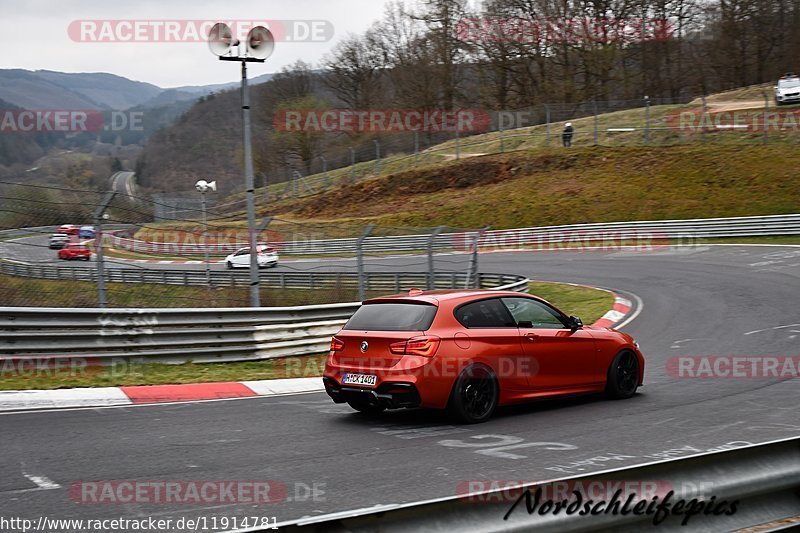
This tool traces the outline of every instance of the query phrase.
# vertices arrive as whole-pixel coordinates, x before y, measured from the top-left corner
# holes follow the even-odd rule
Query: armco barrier
[[[360,302],[322,305],[262,308],[166,309],[95,309],[0,307],[0,359],[41,359],[49,357],[71,357],[106,363],[114,358],[143,359],[169,363],[258,360],[286,356],[326,352],[331,337],[357,309]],[[522,276],[490,274],[480,274],[481,286],[527,293],[527,279]],[[437,279],[437,288],[459,288],[465,279],[461,276]],[[409,289],[403,274],[383,275],[388,288],[395,283],[400,283],[400,290]]]
[[[485,231],[479,243],[481,248],[512,245],[529,246],[565,242],[569,240],[611,239],[618,241],[626,236],[640,243],[649,239],[677,239],[718,238],[748,236],[800,235],[800,214],[762,216],[674,220],[595,223],[539,227]],[[357,238],[341,238],[335,239],[276,242],[282,255],[355,254]],[[172,243],[140,241],[115,235],[110,237],[112,246],[141,253],[164,253],[172,255],[195,255],[204,253],[205,247],[202,243]],[[420,251],[428,248],[430,235],[392,236],[367,237],[363,243],[363,253]],[[458,233],[443,233],[433,237],[432,248],[438,250],[465,249],[477,233],[473,231]],[[230,253],[246,245],[245,242],[208,245],[211,254]]]
[[[350,272],[259,272],[261,286],[265,288],[298,289],[308,289],[313,290],[336,287],[358,287],[358,274]],[[105,269],[106,282],[117,283],[143,283],[154,284],[208,286],[208,279],[204,271],[130,268],[126,269]],[[69,280],[95,282],[97,278],[97,271],[92,265],[68,267],[24,264],[0,260],[0,273],[15,276],[54,280]],[[375,272],[364,272],[364,290],[371,291],[398,292],[413,287],[428,287],[429,275],[424,272],[391,273]],[[244,270],[210,271],[211,284],[216,287],[249,286],[249,270]],[[434,288],[464,288],[468,281],[464,272],[436,272],[434,276]],[[480,287],[493,287],[513,283],[520,276],[482,273],[480,279]]]
[[[580,484],[584,487],[595,481],[603,487],[613,486],[613,482],[641,484],[648,481],[659,487],[659,501],[663,503],[667,490],[674,490],[669,512],[678,500],[684,499],[687,503],[696,498],[718,504],[726,500],[729,511],[731,502],[737,501],[736,512],[730,515],[701,512],[690,517],[686,526],[680,526],[685,513],[666,516],[659,526],[653,527],[654,515],[601,513],[597,515],[561,512],[554,514],[552,505],[546,513],[540,514],[544,500],[533,514],[528,514],[524,501],[504,520],[514,501],[501,493],[488,493],[470,498],[459,495],[408,505],[397,504],[313,517],[277,524],[280,530],[289,532],[376,531],[391,533],[408,531],[481,533],[500,532],[544,532],[635,531],[731,531],[755,525],[773,524],[757,531],[774,531],[790,524],[783,519],[800,516],[800,438],[795,438],[710,452],[696,456],[612,470],[553,481]],[[237,532],[266,531],[259,527]]]

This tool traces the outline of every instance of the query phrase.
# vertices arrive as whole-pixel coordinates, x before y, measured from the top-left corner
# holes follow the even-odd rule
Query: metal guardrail
[[[354,272],[259,272],[261,286],[268,288],[316,290],[337,287],[359,287],[359,275]],[[105,269],[105,281],[111,283],[134,283],[190,286],[208,286],[208,279],[205,271],[131,268],[127,269]],[[0,260],[0,273],[14,276],[53,280],[67,280],[97,282],[97,270],[92,266],[73,266],[67,267],[18,263]],[[427,287],[431,276],[426,272],[400,272],[394,273],[364,272],[364,290],[372,291],[399,292],[414,287]],[[209,272],[213,287],[226,287],[249,286],[249,274],[247,269]],[[465,288],[468,282],[473,286],[474,280],[469,281],[465,272],[435,272],[433,288]],[[514,275],[481,273],[479,287],[491,287],[509,284],[521,278]]]
[[[745,236],[800,235],[800,214],[675,220],[597,223],[551,226],[485,231],[478,244],[482,248],[510,245],[531,246],[548,243],[565,242],[570,239],[583,241],[631,239],[641,243],[646,240],[667,239],[717,238]],[[349,254],[356,253],[356,238],[294,241],[273,244],[285,255]],[[142,253],[164,253],[178,255],[194,255],[203,253],[206,247],[200,243],[167,243],[140,241],[115,235],[111,238],[112,246]],[[363,244],[363,253],[402,252],[426,250],[429,244],[430,235],[391,236],[367,237]],[[467,250],[477,234],[474,230],[457,233],[443,233],[433,237],[432,248],[438,250]],[[229,253],[247,245],[245,242],[208,245],[210,253]]]
[[[687,503],[696,498],[718,504],[726,500],[730,511],[730,502],[737,501],[736,512],[729,516],[702,512],[689,518],[688,527],[680,526],[685,514],[667,516],[655,530],[662,531],[729,531],[751,526],[768,524],[800,515],[800,437],[712,452],[690,457],[612,470],[528,485],[534,494],[537,486],[548,486],[560,481],[573,488],[579,483],[584,487],[595,481],[605,488],[617,481],[622,486],[640,486],[646,482],[658,487],[659,502],[663,502],[667,491],[673,490],[672,505],[683,498]],[[466,494],[406,505],[390,505],[303,519],[277,524],[281,531],[327,532],[334,531],[379,531],[386,533],[413,531],[444,532],[541,532],[640,531],[653,525],[653,515],[600,513],[596,515],[561,512],[539,512],[548,496],[544,496],[537,511],[529,515],[522,501],[509,516],[508,520],[503,519],[516,498],[509,500],[506,488],[474,495],[469,499]],[[775,530],[787,524],[774,523],[760,531]],[[259,528],[237,530],[241,533],[266,530]],[[559,500],[550,489],[550,498]],[[614,490],[604,499],[611,500]]]
[[[39,359],[49,357],[83,358],[91,362],[110,364],[117,358],[150,360],[167,363],[241,361],[320,353],[326,351],[331,338],[360,305],[359,301],[324,305],[261,308],[165,309],[93,309],[0,307],[0,359]],[[409,280],[427,279],[425,273],[399,274],[372,275],[372,290],[396,291],[409,289]],[[480,274],[481,287],[527,292],[528,279],[517,275]],[[461,274],[454,277],[437,277],[437,288],[459,288],[466,278]],[[305,288],[311,288],[310,275],[306,274]],[[292,274],[297,281],[303,274]]]

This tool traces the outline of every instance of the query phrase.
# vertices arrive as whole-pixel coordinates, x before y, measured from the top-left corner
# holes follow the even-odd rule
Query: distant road
[[[128,171],[120,171],[111,176],[112,190],[116,190],[117,194],[128,196],[134,196],[135,190],[135,173]]]

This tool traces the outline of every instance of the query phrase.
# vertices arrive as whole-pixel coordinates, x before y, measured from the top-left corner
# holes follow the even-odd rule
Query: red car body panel
[[[375,385],[359,385],[355,388],[391,393],[392,384],[412,384],[419,395],[419,406],[441,409],[446,407],[456,379],[467,366],[480,363],[492,369],[499,382],[499,405],[510,404],[548,396],[602,391],[606,388],[607,373],[613,359],[621,350],[626,349],[636,354],[639,364],[639,385],[644,381],[644,358],[630,336],[612,329],[588,326],[574,330],[513,327],[491,328],[467,328],[456,319],[454,312],[462,304],[490,298],[529,298],[546,304],[566,316],[544,300],[528,294],[505,291],[471,290],[467,291],[428,291],[413,296],[399,295],[368,300],[364,304],[396,302],[414,302],[435,305],[438,309],[431,325],[426,331],[367,331],[343,329],[333,337],[345,343],[343,349],[329,352],[323,376],[329,395],[332,388],[350,388],[341,382],[345,373],[360,373],[378,376]],[[434,356],[392,354],[389,345],[420,335],[434,335],[442,339]],[[368,342],[368,351],[363,353],[360,348],[362,341]]]
[[[91,251],[86,245],[73,244],[69,244],[58,251],[58,258],[67,260],[78,259],[91,259]]]

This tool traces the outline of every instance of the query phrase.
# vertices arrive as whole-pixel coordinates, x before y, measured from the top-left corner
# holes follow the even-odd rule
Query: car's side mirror
[[[518,328],[525,328],[529,329],[533,328],[533,323],[530,321],[522,321],[518,322]]]
[[[582,328],[583,326],[582,320],[579,317],[575,316],[570,316],[568,320],[569,327],[573,330],[576,330]]]

